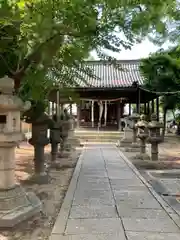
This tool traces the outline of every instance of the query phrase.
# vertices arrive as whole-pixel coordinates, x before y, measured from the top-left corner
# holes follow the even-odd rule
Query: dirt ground
[[[16,154],[16,174],[17,178],[21,183],[27,192],[31,191],[35,192],[43,204],[43,209],[41,213],[25,222],[18,225],[13,229],[6,231],[0,231],[0,240],[48,240],[50,234],[61,206],[67,190],[76,165],[77,161],[82,149],[78,147],[72,157],[69,161],[69,165],[67,159],[61,160],[67,165],[59,170],[50,170],[50,176],[51,180],[49,184],[42,185],[32,184],[27,184],[26,180],[30,177],[33,172],[33,149],[30,145],[26,144],[22,144],[19,150],[17,147]],[[46,147],[46,157],[49,158],[50,147]]]

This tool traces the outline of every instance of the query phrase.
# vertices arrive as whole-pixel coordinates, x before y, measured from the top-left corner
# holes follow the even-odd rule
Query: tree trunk
[[[164,124],[162,132],[163,142],[164,140],[166,128],[166,121],[167,109],[164,109],[163,114],[163,124]]]

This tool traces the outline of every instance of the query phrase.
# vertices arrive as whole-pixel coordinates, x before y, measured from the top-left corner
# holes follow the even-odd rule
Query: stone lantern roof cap
[[[134,113],[128,117],[130,118],[128,119],[133,120],[137,120],[141,117],[140,116],[138,113]]]
[[[146,118],[144,114],[140,116],[140,121],[137,122],[136,127],[145,128],[148,126],[148,122],[144,119]]]
[[[163,123],[159,123],[161,122],[157,121],[157,117],[156,114],[152,114],[151,117],[151,121],[148,125],[148,128],[153,129],[158,128],[156,129],[160,128],[158,129],[163,128]]]
[[[14,81],[13,79],[8,77],[9,76],[5,76],[2,78],[0,78],[0,89],[1,93],[10,94],[12,94],[14,89]]]

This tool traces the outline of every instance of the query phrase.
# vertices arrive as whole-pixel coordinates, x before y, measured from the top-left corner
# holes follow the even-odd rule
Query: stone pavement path
[[[63,205],[56,222],[51,235],[50,240],[172,240],[180,240],[180,230],[179,228],[136,174],[123,159],[115,145],[105,145],[87,145],[78,163]]]

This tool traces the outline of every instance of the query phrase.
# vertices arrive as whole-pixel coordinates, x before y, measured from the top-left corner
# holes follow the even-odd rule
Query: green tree
[[[18,89],[24,79],[29,81],[35,78],[37,73],[43,72],[45,77],[50,72],[55,72],[58,68],[56,81],[61,77],[68,75],[70,83],[74,76],[74,71],[72,74],[72,69],[78,68],[79,65],[92,49],[96,50],[100,57],[105,57],[103,49],[108,49],[114,51],[120,51],[122,47],[129,48],[136,42],[141,40],[150,33],[156,33],[156,38],[167,36],[167,29],[164,17],[170,18],[176,10],[176,0],[154,1],[141,0],[136,3],[135,1],[107,0],[23,0],[19,0],[15,1],[9,0],[4,1],[0,0],[0,21],[1,25],[0,30],[0,57],[1,75],[7,74],[15,79],[15,88]],[[117,33],[122,33],[123,37],[118,35]],[[68,70],[68,74],[64,73]]]
[[[179,93],[172,94],[168,94],[168,92],[175,92],[180,91],[180,67],[179,48],[177,47],[166,51],[161,51],[154,54],[147,59],[142,60],[142,63],[140,67],[142,73],[145,79],[144,84],[147,89],[157,92],[162,92],[161,105],[163,109],[163,114],[164,130],[163,134],[165,133],[166,123],[166,115],[168,110],[174,110],[180,101]],[[166,94],[163,93],[166,92]]]

